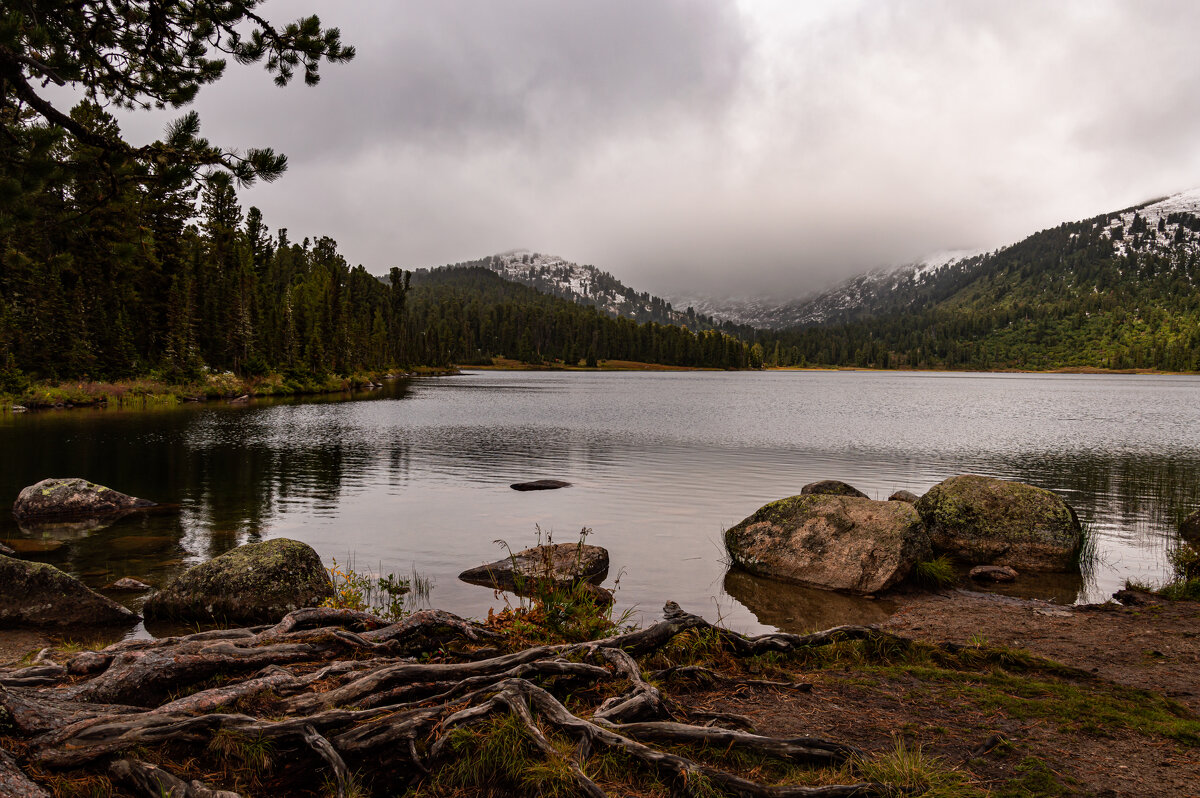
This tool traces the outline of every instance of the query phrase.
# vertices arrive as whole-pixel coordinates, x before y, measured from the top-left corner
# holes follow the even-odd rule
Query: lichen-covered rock
[[[819,588],[869,594],[891,588],[906,577],[916,562],[926,559],[930,551],[928,535],[914,507],[904,502],[881,502],[859,497],[813,494],[796,496],[770,503],[725,533],[725,545],[734,564],[755,574]]]
[[[143,611],[148,619],[173,619],[256,623],[276,622],[291,610],[317,605],[334,595],[333,585],[317,553],[308,544],[285,538],[277,538],[260,543],[246,544],[187,570],[162,590],[152,594],[147,598]]]
[[[1182,538],[1189,543],[1196,545],[1200,545],[1200,510],[1196,510],[1180,524],[1180,533]]]
[[[62,520],[75,518],[82,519],[100,518],[128,513],[137,510],[155,506],[154,502],[127,495],[98,484],[79,478],[52,478],[43,480],[22,490],[13,506],[13,516],[19,520],[56,519]]]
[[[609,553],[602,547],[578,543],[563,543],[538,546],[520,551],[507,558],[466,570],[458,577],[466,582],[525,595],[529,595],[543,588],[546,581],[552,582],[555,587],[568,587],[582,581],[597,585],[607,577],[609,566]]]
[[[921,498],[916,494],[907,490],[898,490],[891,494],[888,498],[889,501],[899,501],[914,504]]]
[[[0,627],[23,626],[59,626],[132,624],[138,620],[136,613],[93,591],[82,583],[51,565],[0,556]]]
[[[867,495],[847,483],[837,480],[822,480],[805,485],[801,489],[801,495],[828,495],[864,498],[869,498]]]
[[[1082,542],[1082,528],[1074,511],[1060,498],[1050,491],[1023,483],[975,475],[964,475],[948,479],[930,489],[915,505],[928,528],[935,553],[950,555],[967,564],[1007,565],[1022,571],[1068,571],[1077,569],[1075,556]]]

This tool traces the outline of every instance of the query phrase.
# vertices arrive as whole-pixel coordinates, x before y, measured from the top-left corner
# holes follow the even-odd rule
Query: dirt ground
[[[855,667],[828,668],[792,674],[815,685],[811,693],[746,690],[733,693],[695,692],[678,698],[699,708],[749,716],[760,733],[783,736],[823,735],[878,752],[895,746],[897,737],[967,772],[976,786],[996,796],[1080,795],[1101,798],[1200,796],[1200,749],[1193,740],[1109,725],[1106,705],[1097,700],[1094,715],[1087,697],[1122,686],[1166,695],[1195,715],[1200,714],[1200,603],[1147,600],[1140,606],[1102,605],[1071,607],[988,594],[959,591],[902,598],[897,612],[883,626],[888,630],[919,641],[1019,648],[1095,675],[1061,681],[1066,691],[1077,685],[1083,700],[1072,712],[1061,696],[1047,692],[1043,712],[1038,709],[1039,695],[1026,695],[1019,689],[1020,675],[1008,687],[970,678],[941,682],[915,669]]]

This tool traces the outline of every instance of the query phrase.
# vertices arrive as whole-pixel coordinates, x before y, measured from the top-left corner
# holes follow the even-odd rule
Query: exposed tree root
[[[444,612],[427,610],[392,625],[363,612],[317,608],[295,611],[274,626],[214,631],[152,641],[125,641],[98,652],[83,652],[62,665],[43,655],[34,666],[0,673],[0,736],[9,735],[41,773],[53,768],[106,774],[136,795],[167,795],[179,798],[230,798],[245,785],[217,764],[198,765],[218,735],[286,752],[276,778],[302,794],[333,794],[372,793],[371,774],[384,774],[388,793],[431,777],[447,764],[453,735],[499,715],[514,718],[537,753],[565,773],[579,794],[599,798],[607,793],[588,773],[591,756],[610,751],[675,784],[700,780],[732,796],[857,796],[895,794],[887,785],[865,783],[815,787],[759,783],[690,757],[689,751],[745,752],[764,759],[833,767],[862,752],[842,742],[811,737],[784,739],[756,735],[744,716],[683,710],[654,684],[676,679],[759,689],[806,690],[810,685],[739,678],[692,666],[664,669],[647,678],[637,658],[659,652],[683,632],[701,629],[737,657],[818,647],[840,640],[888,636],[868,627],[841,627],[811,635],[772,634],[752,638],[720,629],[668,602],[663,621],[643,629],[591,642],[538,646],[504,654],[483,645],[496,642],[496,632]],[[18,760],[8,757],[0,765],[17,772]],[[437,661],[419,661],[417,657],[437,652]]]

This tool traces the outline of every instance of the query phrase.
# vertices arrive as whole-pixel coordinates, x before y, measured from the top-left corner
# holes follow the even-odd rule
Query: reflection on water
[[[882,623],[894,610],[894,603],[886,600],[870,600],[860,597],[807,588],[760,577],[738,570],[730,570],[725,577],[723,585],[725,592],[743,605],[763,624],[783,631],[801,634],[846,624],[869,624]]]
[[[989,474],[1049,487],[1067,498],[1098,537],[1098,561],[1081,584],[1022,579],[1012,590],[1061,600],[1105,598],[1129,578],[1164,580],[1178,518],[1196,506],[1200,468],[1200,378],[1174,377],[836,373],[480,373],[450,378],[398,381],[352,402],[333,399],[195,405],[151,411],[79,410],[0,416],[0,499],[48,476],[82,476],[141,497],[180,505],[179,514],[134,516],[80,534],[18,529],[8,513],[0,514],[0,537],[21,551],[61,566],[97,586],[124,575],[157,585],[183,566],[261,537],[288,536],[309,542],[327,559],[352,557],[363,570],[407,572],[412,567],[433,579],[432,604],[469,615],[481,615],[498,602],[490,591],[458,582],[459,570],[498,558],[497,538],[518,548],[533,543],[535,523],[568,541],[585,525],[611,553],[614,574],[621,569],[617,611],[633,606],[652,618],[667,599],[742,629],[759,630],[840,606],[840,598],[817,593],[808,604],[725,572],[721,534],[766,502],[797,493],[801,485],[822,478],[845,479],[877,499],[901,488],[919,492],[959,472]],[[508,484],[538,478],[566,479],[574,487],[552,492],[517,493]]]

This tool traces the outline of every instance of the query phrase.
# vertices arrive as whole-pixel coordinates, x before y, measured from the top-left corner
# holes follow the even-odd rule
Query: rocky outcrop
[[[914,507],[902,502],[880,502],[865,498],[817,494],[795,496],[768,504],[725,533],[725,545],[734,564],[752,573],[818,588],[869,594],[891,588],[906,577],[916,562],[926,559],[930,551],[928,535]]]
[[[980,565],[971,569],[969,573],[970,578],[977,581],[988,582],[1011,582],[1016,580],[1019,575],[1016,570],[1008,566],[984,565]]]
[[[511,484],[510,488],[519,491],[529,491],[550,490],[559,489],[571,486],[571,483],[559,480],[549,479],[542,479],[533,481]]]
[[[148,619],[215,620],[254,623],[275,622],[291,610],[317,605],[334,595],[333,585],[317,553],[308,544],[285,538],[278,538],[259,543],[244,545],[187,570],[164,589],[148,596],[143,611]]]
[[[915,505],[928,528],[935,553],[950,555],[966,564],[1007,565],[1022,571],[1068,571],[1077,569],[1075,556],[1082,542],[1082,528],[1073,510],[1060,498],[1051,492],[1028,484],[975,475],[964,475],[948,479],[930,489]]]
[[[82,583],[51,565],[0,556],[0,627],[19,626],[53,627],[58,626],[133,624],[139,617],[128,609],[93,591]]]
[[[1200,510],[1196,510],[1180,524],[1180,533],[1182,538],[1189,543],[1193,545],[1200,546]]]
[[[837,480],[822,480],[805,485],[801,489],[801,495],[828,495],[854,497],[867,499],[867,495],[847,483]]]
[[[579,543],[563,543],[537,546],[517,552],[510,557],[469,569],[461,573],[459,578],[466,582],[512,592],[521,595],[530,595],[544,589],[546,583],[550,581],[556,588],[569,587],[580,581],[597,585],[607,577],[609,566],[609,554],[603,547]]]
[[[127,495],[98,484],[79,478],[50,478],[27,487],[22,490],[13,506],[13,516],[20,521],[82,519],[102,518],[120,515],[155,506],[154,502]]]
[[[898,490],[891,494],[888,498],[889,501],[899,501],[914,504],[921,498],[916,494],[907,490]]]

